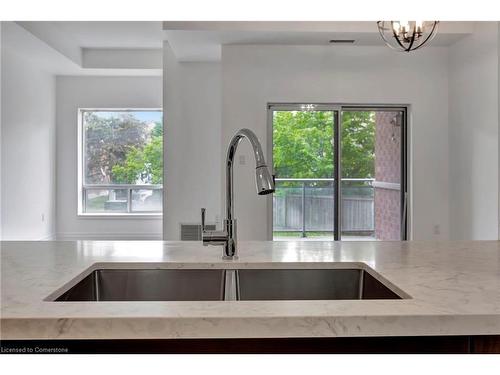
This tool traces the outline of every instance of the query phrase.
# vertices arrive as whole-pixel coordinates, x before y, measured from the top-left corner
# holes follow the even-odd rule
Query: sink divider
[[[225,275],[224,280],[225,280],[224,287],[224,301],[235,301],[239,300],[239,287],[237,270],[229,269],[225,271]]]

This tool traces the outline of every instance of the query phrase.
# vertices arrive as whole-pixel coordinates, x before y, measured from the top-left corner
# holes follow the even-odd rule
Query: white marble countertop
[[[127,241],[49,241],[45,242],[1,242],[1,320],[0,333],[2,339],[189,338],[384,336],[500,334],[500,241],[441,242],[239,242],[239,260],[227,261],[221,260],[221,248],[204,246],[196,242]],[[412,298],[397,300],[248,301],[158,302],[50,302],[45,299],[92,265],[113,262],[117,267],[212,268],[309,268],[326,268],[345,267],[347,261],[367,265]]]

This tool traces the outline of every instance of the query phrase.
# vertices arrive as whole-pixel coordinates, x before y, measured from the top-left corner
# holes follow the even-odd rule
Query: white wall
[[[162,218],[89,218],[77,216],[77,169],[77,116],[79,108],[162,108],[162,77],[99,77],[57,76],[57,83],[57,231],[57,239],[161,239],[162,227]]]
[[[2,240],[32,240],[53,238],[55,230],[55,80],[52,74],[34,59],[24,53],[25,42],[36,44],[41,48],[49,48],[41,45],[35,38],[18,26],[12,23],[2,22],[1,104],[2,108],[1,117],[1,197],[2,205],[1,210]]]
[[[240,128],[246,127],[253,130],[266,146],[266,104],[271,102],[382,103],[410,104],[411,118],[412,177],[410,187],[413,200],[412,211],[412,239],[446,239],[449,233],[448,184],[448,92],[447,49],[430,47],[409,54],[397,53],[385,47],[280,46],[225,45],[222,51],[222,157],[230,137]],[[240,149],[247,157],[247,165],[237,165],[235,169],[235,201],[239,239],[266,240],[268,224],[266,205],[268,199],[256,195],[254,185],[253,162],[249,146],[243,142]],[[435,225],[439,225],[439,233],[435,233]]]
[[[220,63],[178,63],[169,46],[166,42],[164,48],[164,89],[165,143],[164,158],[166,187],[165,192],[164,221],[164,240],[179,240],[180,223],[200,223],[200,207],[207,207],[207,222],[214,222],[217,215],[220,219],[221,169],[220,151],[221,147],[221,120],[220,116],[221,104],[221,80]]]
[[[498,239],[498,191],[499,175],[498,142],[499,138],[498,127],[498,27],[496,22],[476,23],[476,29],[474,33],[450,47],[449,102],[450,123],[449,127],[450,147],[450,204],[451,238],[456,239]]]

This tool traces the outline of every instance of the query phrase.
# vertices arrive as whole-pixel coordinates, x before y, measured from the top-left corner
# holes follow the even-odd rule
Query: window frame
[[[335,146],[334,150],[335,178],[335,199],[338,203],[341,199],[342,189],[340,182],[342,174],[341,167],[341,160],[342,150],[340,137],[342,124],[342,112],[347,110],[358,111],[381,111],[385,110],[392,111],[396,110],[403,112],[403,122],[401,128],[402,145],[401,150],[401,218],[402,222],[401,229],[401,240],[411,240],[413,236],[413,222],[412,218],[413,212],[411,180],[412,173],[411,150],[411,104],[381,103],[373,104],[333,102],[329,103],[305,101],[301,102],[268,102],[266,106],[266,120],[267,126],[266,133],[267,137],[266,150],[268,165],[272,166],[272,172],[274,177],[273,144],[273,111],[300,111],[305,109],[301,106],[311,104],[318,110],[337,112],[337,125],[334,129],[334,136]],[[273,199],[267,199],[267,241],[273,241]],[[337,203],[334,215],[334,241],[342,241],[340,222],[341,214],[341,205]]]
[[[77,125],[78,129],[77,134],[77,216],[81,218],[102,218],[117,219],[121,218],[128,219],[132,218],[143,219],[161,219],[163,216],[164,203],[162,198],[162,206],[161,211],[150,212],[148,211],[131,211],[131,194],[132,190],[139,190],[143,188],[151,189],[155,190],[159,189],[163,190],[164,184],[158,185],[110,184],[85,184],[85,172],[84,159],[85,146],[84,148],[85,137],[83,116],[85,112],[162,112],[163,119],[163,108],[100,108],[92,108],[86,107],[77,109]],[[128,189],[128,199],[127,212],[85,212],[86,189],[100,189],[104,190],[121,189]]]

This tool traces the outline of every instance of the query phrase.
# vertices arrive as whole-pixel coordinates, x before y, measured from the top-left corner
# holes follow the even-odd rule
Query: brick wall
[[[401,115],[396,112],[376,112],[375,157],[375,180],[381,182],[400,183],[401,165],[401,127],[393,125],[395,121],[399,126],[401,123]],[[382,188],[374,188],[374,195],[375,221],[375,238],[381,240],[400,240],[400,191]]]

